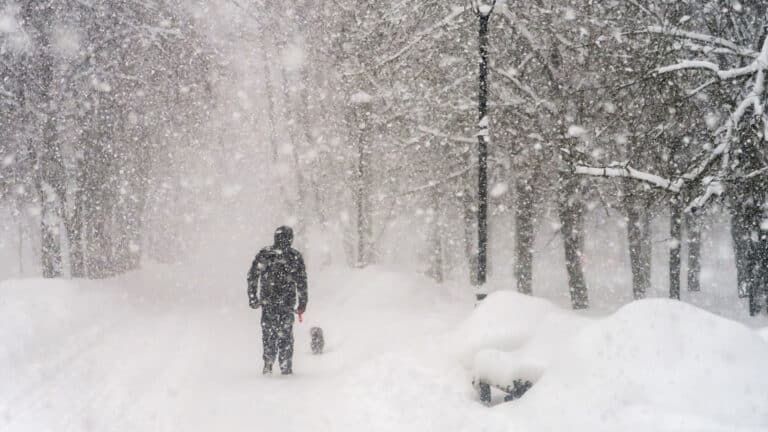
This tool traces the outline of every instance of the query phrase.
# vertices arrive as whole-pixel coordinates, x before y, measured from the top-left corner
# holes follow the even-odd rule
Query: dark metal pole
[[[479,25],[479,52],[480,56],[479,73],[479,84],[478,107],[479,111],[478,130],[478,198],[479,202],[478,209],[478,257],[477,282],[479,288],[486,283],[488,231],[487,215],[488,211],[487,176],[487,165],[489,134],[489,120],[487,116],[488,68],[488,24],[491,10],[482,7],[478,9]],[[477,289],[476,300],[483,300],[487,294],[481,289]]]

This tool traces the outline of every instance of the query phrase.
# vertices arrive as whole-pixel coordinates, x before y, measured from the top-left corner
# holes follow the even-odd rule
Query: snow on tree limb
[[[767,172],[768,172],[768,167],[763,167],[763,168],[753,171],[743,177],[746,179],[753,178],[761,175]]]
[[[705,89],[718,82],[718,80],[716,79],[710,79],[704,83],[694,89],[686,90],[686,94],[689,96],[693,96],[699,93]]]
[[[730,50],[730,53],[741,56],[754,58],[758,57],[758,53],[750,48],[740,46],[726,39],[721,38],[701,33],[682,30],[670,27],[654,26],[648,26],[643,32],[648,33],[703,42],[718,46]]]
[[[673,65],[658,68],[657,73],[661,74],[688,69],[705,70],[714,73],[721,81],[753,74],[755,79],[747,81],[744,85],[751,86],[747,94],[737,105],[731,113],[722,129],[721,137],[717,146],[700,164],[683,175],[675,184],[680,184],[684,181],[692,181],[700,178],[715,161],[720,160],[720,167],[716,176],[704,179],[705,191],[690,204],[685,211],[693,211],[703,206],[714,196],[720,195],[724,190],[723,179],[728,177],[730,169],[730,153],[735,131],[749,108],[753,108],[753,114],[765,120],[764,105],[765,77],[768,66],[768,37],[763,42],[760,52],[751,63],[746,66],[722,70],[713,62],[701,60],[685,60]],[[741,50],[742,56],[746,53],[743,48],[726,40],[696,33],[654,27],[648,29],[664,35],[700,40],[726,47],[735,51]]]
[[[749,65],[744,67],[724,70],[721,70],[718,65],[712,62],[699,60],[685,60],[675,64],[658,68],[657,71],[658,74],[664,74],[689,69],[702,69],[710,71],[717,75],[722,80],[731,79],[755,73],[760,68],[757,64],[758,60]]]
[[[635,169],[628,165],[622,166],[604,167],[574,166],[574,173],[578,175],[583,175],[601,177],[612,177],[629,178],[641,181],[655,187],[675,193],[679,193],[682,185],[681,182],[675,181],[675,182],[657,175],[644,172]]]

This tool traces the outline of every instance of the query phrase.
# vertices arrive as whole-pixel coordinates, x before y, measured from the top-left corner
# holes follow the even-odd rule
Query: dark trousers
[[[263,340],[263,359],[266,364],[273,364],[279,354],[279,364],[282,371],[291,371],[294,340],[293,334],[294,312],[289,309],[267,307],[262,309],[262,315],[261,319]]]

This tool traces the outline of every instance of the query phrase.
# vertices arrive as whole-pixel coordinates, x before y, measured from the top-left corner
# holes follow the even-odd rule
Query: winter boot
[[[268,375],[272,374],[272,363],[267,363],[265,362],[263,369],[263,375]]]

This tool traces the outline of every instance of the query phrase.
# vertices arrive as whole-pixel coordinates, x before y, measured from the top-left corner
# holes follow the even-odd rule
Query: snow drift
[[[542,374],[556,354],[559,347],[569,338],[587,323],[588,319],[560,308],[545,300],[508,291],[498,291],[491,294],[458,328],[451,336],[451,344],[464,366],[471,365],[473,379],[500,385],[511,385],[513,380],[520,379],[535,382]]]
[[[326,418],[334,430],[355,430],[355,425],[365,424],[366,430],[434,430],[457,431],[481,430],[548,431],[733,431],[752,432],[768,430],[768,378],[761,376],[761,365],[768,356],[768,345],[755,330],[686,304],[668,300],[644,300],[625,306],[611,316],[600,318],[561,309],[548,301],[507,291],[494,292],[443,338],[425,346],[410,346],[407,352],[394,351],[371,358],[351,368],[337,389]],[[513,379],[524,378],[537,382],[521,399],[484,409],[470,383],[474,378],[510,384]]]
[[[610,316],[591,322],[535,299],[524,299],[514,293],[501,293],[488,297],[488,302],[475,310],[459,329],[458,334],[474,342],[465,344],[474,348],[492,344],[507,352],[480,350],[474,359],[473,375],[495,382],[510,383],[513,378],[526,378],[539,382],[521,399],[495,408],[507,415],[516,430],[547,431],[573,430],[584,431],[749,431],[768,430],[768,376],[759,372],[768,356],[768,343],[753,330],[681,302],[657,299],[631,303]],[[497,330],[492,327],[503,323],[517,330]]]
[[[109,281],[4,281],[0,287],[0,430],[17,432],[46,430],[157,431],[238,430],[399,431],[654,431],[754,432],[768,430],[768,376],[763,372],[768,348],[767,329],[757,331],[680,302],[664,300],[636,301],[603,318],[561,309],[548,301],[508,291],[495,292],[473,310],[471,292],[467,287],[434,285],[430,280],[373,267],[365,270],[330,269],[317,274],[312,282],[306,323],[297,327],[296,375],[290,379],[261,377],[258,313],[247,308],[242,274],[183,268],[129,275]],[[471,382],[474,377],[500,382],[523,377],[536,383],[521,399],[487,408],[480,404]],[[327,332],[327,354],[313,357],[309,351],[308,327],[320,324]],[[183,288],[189,295],[182,297],[168,295]]]

